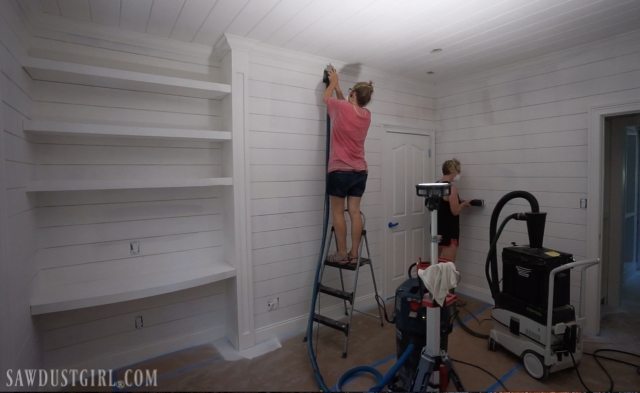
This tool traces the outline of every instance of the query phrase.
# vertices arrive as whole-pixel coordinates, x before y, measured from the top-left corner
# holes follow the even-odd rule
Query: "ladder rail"
[[[372,262],[366,228],[366,217],[361,210],[362,224],[361,240],[357,251],[357,256],[354,263],[341,264],[328,262],[327,257],[332,244],[336,235],[334,226],[330,229],[326,247],[323,247],[323,253],[322,257],[324,262],[320,270],[320,272],[317,284],[321,289],[316,293],[317,299],[313,317],[313,322],[341,331],[345,336],[342,358],[347,356],[350,332],[352,324],[352,320],[354,312],[359,312],[371,317],[375,318],[375,315],[363,312],[355,308],[356,294],[358,284],[360,269],[364,264],[368,264],[370,271],[373,284],[375,298],[378,299],[379,295]],[[343,322],[326,317],[320,314],[321,309],[319,297],[321,293],[342,299],[345,314],[347,321]],[[338,272],[341,290],[331,288],[322,284],[326,266],[338,268]],[[350,292],[345,289],[345,278],[343,275],[343,270],[354,270],[353,285]],[[378,317],[381,326],[384,326],[382,312],[378,306]],[[366,251],[366,258],[362,255]]]

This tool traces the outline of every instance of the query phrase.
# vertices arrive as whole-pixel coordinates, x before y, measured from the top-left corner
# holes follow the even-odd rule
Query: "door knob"
[[[399,225],[399,223],[397,222],[393,223],[395,222],[389,222],[388,224],[388,228],[393,228]]]

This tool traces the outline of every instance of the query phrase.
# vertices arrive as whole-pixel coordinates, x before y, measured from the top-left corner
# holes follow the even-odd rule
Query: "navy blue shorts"
[[[344,198],[349,196],[362,197],[366,187],[366,183],[368,175],[366,171],[336,171],[328,173],[327,186],[327,193],[332,196],[340,197]]]

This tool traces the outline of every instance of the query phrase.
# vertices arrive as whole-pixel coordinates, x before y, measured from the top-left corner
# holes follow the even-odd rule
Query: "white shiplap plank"
[[[515,123],[485,125],[461,129],[441,130],[437,132],[437,139],[439,143],[500,137],[508,137],[518,135],[534,134],[550,132],[587,129],[587,123],[583,113],[564,116],[557,116],[535,119],[519,121]]]
[[[40,165],[35,167],[35,175],[30,177],[32,183],[57,189],[56,182],[68,182],[67,186],[72,186],[77,191],[81,190],[86,186],[102,187],[107,186],[118,188],[143,188],[147,185],[153,188],[190,187],[226,186],[232,184],[230,178],[220,176],[220,168],[212,165],[132,165],[120,167],[116,165],[65,164],[63,165]],[[123,171],[126,171],[126,176],[123,176]]]
[[[219,101],[188,97],[126,90],[117,90],[99,87],[41,81],[34,81],[32,91],[35,99],[39,102],[72,104],[73,105],[86,105],[115,108],[145,110],[161,112],[200,115],[222,115]]]
[[[148,256],[167,254],[167,253],[201,249],[209,247],[220,247],[223,243],[223,233],[219,231],[203,232],[150,237],[145,237],[140,234],[131,239],[112,241],[100,241],[96,243],[55,247],[39,250],[36,257],[37,266],[42,269],[91,263],[104,262],[119,259],[133,258],[130,248],[130,242],[134,240],[138,242],[141,254]]]
[[[276,7],[263,18],[256,26],[249,31],[247,37],[253,39],[263,39],[270,36],[281,26],[287,23],[293,18],[313,0],[281,0]]]
[[[640,54],[637,50],[630,53],[623,51],[615,57],[599,57],[591,59],[583,64],[570,64],[560,68],[540,70],[529,76],[525,74],[519,78],[498,82],[488,86],[484,89],[479,89],[453,94],[438,100],[438,104],[443,113],[443,118],[447,117],[446,113],[450,108],[482,101],[484,100],[483,95],[489,94],[493,99],[513,95],[514,88],[524,92],[528,92],[585,81],[596,78],[623,73],[636,70]]]
[[[104,337],[125,333],[136,329],[130,322],[138,316],[142,316],[145,329],[173,320],[182,319],[210,312],[224,312],[225,297],[219,293],[211,296],[201,297],[174,304],[170,304],[137,312],[124,313],[107,318],[79,323],[66,329],[55,329],[46,331],[43,337],[43,346],[46,352],[69,346],[77,345]]]
[[[140,258],[138,269],[133,269],[120,261],[115,261],[106,266],[99,264],[46,270],[41,272],[31,302],[31,310],[34,315],[44,313],[87,307],[124,301],[171,292],[218,281],[235,276],[235,269],[223,262],[211,262],[210,258],[215,257],[215,253],[206,248],[205,250],[195,250],[188,255],[184,253],[166,254],[168,258],[155,257],[152,262],[144,257]],[[145,265],[164,266],[160,268],[152,268],[153,274],[145,273]],[[116,277],[111,270],[118,269],[122,269]]]
[[[163,218],[216,214],[221,212],[220,200],[212,199],[177,199],[173,200],[143,201],[108,202],[100,204],[75,204],[64,206],[43,207],[37,210],[38,224],[40,228],[61,226],[144,220]]]
[[[341,4],[339,13],[332,13],[326,14],[319,18],[311,24],[302,32],[291,39],[288,44],[288,49],[310,53],[314,53],[321,47],[325,46],[329,40],[337,40],[333,42],[339,42],[339,36],[344,34],[344,28],[349,28],[362,17],[362,13],[369,8],[372,8],[373,1],[352,0]]]
[[[186,0],[179,15],[176,20],[169,38],[189,42],[191,42],[195,36],[198,30],[216,4],[216,1],[206,0]]]
[[[121,8],[121,1],[103,0],[89,0],[92,22],[108,26],[118,26],[120,22]]]
[[[316,23],[320,23],[325,15],[331,14],[331,10],[339,5],[339,0],[326,0],[322,2],[314,1],[304,8],[300,10],[297,14],[286,23],[281,26],[267,38],[266,42],[272,45],[279,46],[286,46],[283,44],[288,44],[290,40],[302,33],[308,28],[312,26]]]
[[[150,16],[153,0],[121,0],[122,6],[120,21],[120,27],[127,30],[141,32],[145,32],[148,20]]]
[[[587,142],[587,134],[586,130],[572,130],[564,131],[518,135],[509,137],[505,136],[497,138],[491,138],[468,141],[447,142],[438,145],[438,155],[454,155],[461,152],[480,151],[495,151],[506,150],[531,149],[547,147],[570,146],[586,146]]]
[[[59,226],[38,229],[37,238],[39,250],[56,247],[112,241],[120,241],[131,239],[165,236],[173,234],[182,234],[217,231],[222,229],[223,223],[221,215],[209,214],[194,216],[162,218],[153,218],[144,220],[93,224]]]
[[[279,0],[264,0],[260,1],[249,1],[246,6],[238,16],[232,22],[225,31],[240,36],[245,36],[250,31],[272,11],[280,2]]]
[[[297,197],[262,199],[256,199],[251,201],[251,210],[254,216],[282,213],[288,213],[308,211],[316,211],[323,203],[323,196],[321,195],[313,196]]]
[[[322,236],[322,226],[310,226],[298,228],[280,230],[276,230],[265,232],[257,232],[252,235],[252,244],[254,248],[254,251],[263,248],[308,241],[319,241]]]
[[[223,34],[227,31],[228,27],[245,7],[248,4],[248,0],[239,0],[237,1],[219,1],[211,11],[208,16],[200,27],[195,36],[193,42],[201,43],[207,45],[214,45],[221,39]]]
[[[83,367],[98,368],[102,365],[108,364],[109,368],[116,369],[122,365],[136,363],[141,359],[147,359],[185,348],[202,344],[216,340],[224,336],[224,319],[219,316],[220,312],[212,312],[198,315],[188,318],[178,319],[154,326],[148,329],[131,331],[121,334],[108,336],[86,342],[81,345],[65,347],[48,353],[45,359],[45,366],[53,368],[78,368]],[[107,353],[103,352],[104,347],[111,350]],[[132,347],[131,343],[136,343],[136,347]]]
[[[119,315],[137,312],[144,312],[148,310],[165,308],[175,304],[185,303],[186,304],[196,301],[201,298],[209,297],[216,298],[224,298],[225,291],[224,287],[224,283],[214,283],[206,285],[187,289],[169,294],[165,294],[147,298],[123,302],[116,304],[91,307],[80,310],[63,311],[63,312],[49,314],[39,317],[39,324],[44,334],[48,331],[63,329],[67,327],[73,328],[74,325],[81,325],[111,318],[117,319]]]
[[[220,130],[222,126],[222,118],[218,115],[213,113],[208,115],[185,114],[178,112],[150,111],[125,108],[119,108],[70,104],[50,102],[35,102],[33,108],[34,118],[66,122],[77,122],[135,126],[161,128],[182,128]]]
[[[39,1],[42,12],[46,14],[55,15],[59,16],[60,14],[60,8],[57,0],[38,0],[38,3]]]
[[[91,20],[89,0],[57,0],[59,5],[62,16],[67,18],[85,21],[89,21]]]
[[[150,14],[145,31],[147,33],[165,37],[169,37],[179,15],[185,3],[185,0],[154,0],[152,6]]]
[[[325,119],[319,120],[297,119],[280,117],[278,116],[254,114],[249,113],[248,129],[255,131],[263,131],[284,132],[292,134],[299,134],[322,135],[326,135],[326,124]]]
[[[172,147],[163,147],[113,146],[50,144],[44,144],[36,143],[32,148],[37,157],[37,163],[41,165],[221,165],[220,151],[212,149],[199,149]]]

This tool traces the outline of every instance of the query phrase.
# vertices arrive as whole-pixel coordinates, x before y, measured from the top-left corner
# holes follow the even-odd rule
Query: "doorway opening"
[[[603,227],[602,250],[603,260],[601,280],[601,299],[603,314],[619,311],[640,313],[640,234],[639,193],[640,175],[639,164],[640,142],[640,113],[605,117],[604,127],[604,181],[603,204]]]

